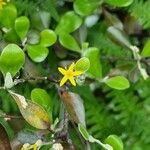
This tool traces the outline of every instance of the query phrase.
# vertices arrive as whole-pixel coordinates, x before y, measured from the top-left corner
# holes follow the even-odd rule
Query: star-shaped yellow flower
[[[4,8],[3,7],[3,5],[6,5],[6,1],[5,3],[4,0],[0,0],[0,9]]]
[[[76,86],[76,81],[75,83],[74,77],[77,76],[81,75],[83,72],[81,71],[75,71],[74,66],[75,68],[75,64],[73,62],[69,67],[67,71],[66,69],[59,67],[58,69],[60,73],[64,75],[65,76],[61,79],[60,84],[60,86],[64,85],[67,81],[68,79],[70,81],[72,85]]]

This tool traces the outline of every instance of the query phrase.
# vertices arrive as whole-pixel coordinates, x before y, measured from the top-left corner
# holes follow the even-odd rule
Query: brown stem
[[[0,114],[0,118],[4,118],[13,119],[23,119],[22,116],[17,116],[4,114]]]
[[[50,77],[31,77],[19,79],[15,79],[14,81],[16,86],[18,83],[22,83],[30,81],[43,81],[48,80],[46,81],[52,82],[58,84],[59,82],[59,80],[57,80],[49,76]]]

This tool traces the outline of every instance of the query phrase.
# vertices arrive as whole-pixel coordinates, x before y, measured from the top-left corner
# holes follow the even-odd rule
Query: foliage
[[[52,149],[50,150],[64,149],[69,150],[74,149],[99,150],[97,149],[116,150],[149,150],[150,146],[150,132],[149,127],[150,121],[149,117],[150,111],[150,98],[149,87],[150,81],[149,77],[150,71],[149,67],[150,45],[149,35],[150,21],[149,7],[150,1],[146,0],[52,0],[0,0],[0,133],[0,149],[12,149],[19,149],[23,150],[34,149]]]

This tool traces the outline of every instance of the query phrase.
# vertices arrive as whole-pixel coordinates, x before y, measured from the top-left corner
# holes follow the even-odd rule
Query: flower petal
[[[84,72],[80,71],[74,71],[73,74],[73,76],[78,76],[82,74]]]
[[[73,71],[74,67],[75,67],[75,63],[72,63],[69,67],[69,69],[67,70]]]
[[[64,75],[66,74],[66,70],[60,67],[58,67],[59,72]]]
[[[60,82],[60,86],[64,85],[65,83],[68,79],[65,75],[61,80]]]
[[[70,77],[69,79],[72,85],[76,86],[76,83],[73,77]]]

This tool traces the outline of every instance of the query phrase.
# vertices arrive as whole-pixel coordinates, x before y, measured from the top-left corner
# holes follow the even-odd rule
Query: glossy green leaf
[[[63,92],[61,96],[62,99],[65,105],[69,115],[71,119],[72,120],[76,123],[78,124],[80,123],[84,125],[85,125],[85,112],[83,102],[80,96],[77,94],[70,92]]]
[[[89,134],[86,129],[84,125],[80,124],[78,124],[78,128],[80,132],[86,141],[87,140],[88,140],[90,135]]]
[[[0,57],[0,69],[5,76],[7,72],[10,72],[12,76],[16,76],[14,75],[20,70],[23,65],[25,61],[25,56],[23,50],[21,48],[14,44],[10,44],[6,46],[3,50]]]
[[[133,0],[106,0],[107,3],[113,5],[114,6],[123,7],[130,6],[128,5],[132,4]]]
[[[75,12],[79,14],[79,15],[86,16],[92,14],[90,13],[94,13],[92,12],[97,8],[100,1],[101,0],[92,0],[94,1],[88,0],[75,0],[74,5],[73,4]]]
[[[3,24],[1,25],[7,28],[9,28],[13,27],[15,20],[17,16],[17,10],[15,6],[13,5],[7,5],[2,9],[0,11],[0,24]]]
[[[27,51],[29,56],[33,61],[37,62],[41,62],[45,60],[48,55],[49,51],[48,49],[40,45],[28,45],[27,47]]]
[[[12,88],[14,85],[14,84],[11,74],[9,72],[7,73],[6,74],[4,82],[4,87],[8,89]]]
[[[84,57],[83,57],[77,61],[75,65],[75,70],[85,72],[90,68],[90,62],[88,58]]]
[[[51,98],[45,90],[40,88],[36,88],[34,89],[33,89],[31,93],[31,97],[32,101],[36,102],[37,103],[43,107],[48,112],[51,117],[52,115],[52,102]],[[52,118],[51,119],[52,121]]]
[[[149,39],[144,46],[144,47],[141,53],[141,56],[145,57],[149,57],[150,55],[150,39]]]
[[[71,11],[66,13],[62,16],[62,17],[57,27],[56,28],[56,32],[57,34],[64,33],[70,33],[74,31],[80,27],[82,23],[82,21],[81,17],[76,14],[74,13],[76,12]]]
[[[102,67],[100,61],[100,53],[98,48],[92,47],[87,49],[86,49],[83,54],[83,55],[89,59],[90,61],[90,67],[87,72],[92,76],[94,77],[101,78],[102,76]]]
[[[130,83],[129,82],[125,77],[121,76],[114,76],[116,77],[112,77],[106,80],[105,83],[110,87],[118,90],[122,90],[126,89],[130,87]]]
[[[46,29],[41,32],[41,36],[40,45],[44,46],[42,47],[47,47],[52,45],[56,42],[57,38],[57,37],[54,31],[49,29]]]
[[[22,16],[18,18],[15,20],[15,29],[19,37],[23,40],[27,34],[27,33],[29,29],[30,24],[29,20],[26,16]]]
[[[49,129],[50,127],[51,122],[47,113],[41,106],[34,102],[30,101],[31,100],[26,101],[25,97],[24,97],[21,95],[15,93],[11,91],[9,91],[10,94],[13,98],[17,104],[22,115],[27,122],[34,127],[40,129]]]
[[[113,150],[123,150],[123,143],[121,139],[116,135],[111,135],[109,136],[105,139],[105,141],[106,143],[111,145],[113,148]]]
[[[80,48],[77,42],[73,36],[69,34],[61,34],[59,37],[59,41],[61,44],[63,46],[69,50],[76,51],[80,51]]]
[[[11,28],[13,29],[10,29],[4,36],[4,38],[7,42],[16,43],[20,42],[20,39],[15,30],[16,29]]]

